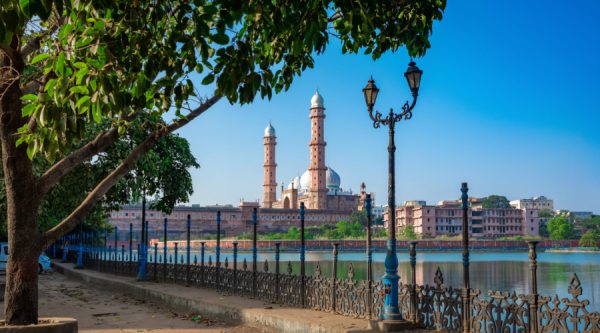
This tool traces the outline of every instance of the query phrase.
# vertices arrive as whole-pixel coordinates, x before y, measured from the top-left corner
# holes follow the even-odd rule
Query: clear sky
[[[435,25],[431,40],[432,48],[416,63],[424,71],[419,98],[411,120],[397,124],[396,193],[398,203],[408,200],[425,200],[430,203],[460,197],[460,183],[467,180],[473,196],[499,194],[514,199],[543,195],[555,199],[555,208],[600,213],[600,35],[600,0],[559,1],[555,0],[507,1],[449,0],[444,19]],[[403,50],[374,61],[368,56],[342,54],[334,39],[325,54],[316,58],[315,67],[296,79],[289,91],[279,94],[269,101],[257,99],[251,106],[231,105],[224,100],[178,133],[188,139],[201,168],[192,171],[194,190],[190,203],[238,205],[240,199],[251,200],[262,199],[263,130],[271,120],[277,135],[277,180],[287,185],[290,179],[307,169],[309,161],[308,141],[310,136],[309,111],[310,99],[317,87],[324,97],[326,110],[325,137],[327,142],[326,163],[340,174],[343,188],[357,191],[362,180],[366,183],[368,191],[376,192],[376,204],[387,203],[387,128],[374,129],[367,113],[361,90],[371,74],[381,90],[375,107],[381,111],[399,108],[410,95],[404,76],[409,58]]]

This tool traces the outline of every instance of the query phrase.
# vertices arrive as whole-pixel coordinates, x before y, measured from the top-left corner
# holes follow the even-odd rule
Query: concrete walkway
[[[152,302],[118,293],[114,293],[81,280],[71,279],[52,270],[39,276],[39,317],[58,317],[65,316],[77,319],[79,333],[264,333],[269,333],[269,330],[263,330],[241,324],[233,324],[223,321],[219,321],[198,313],[182,312],[177,312],[158,302]],[[0,302],[0,307],[5,305]]]
[[[74,269],[73,264],[66,263],[55,263],[56,270],[71,278],[83,280],[89,285],[118,294],[124,294],[139,299],[162,304],[180,313],[197,313],[236,325],[242,325],[275,332],[285,332],[346,333],[371,332],[368,320],[352,318],[319,311],[284,307],[238,296],[228,296],[213,290],[171,284],[151,282],[138,282],[133,278],[113,275],[85,269],[81,270]]]

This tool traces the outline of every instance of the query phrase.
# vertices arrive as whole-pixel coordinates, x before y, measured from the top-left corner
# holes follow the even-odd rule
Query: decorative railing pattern
[[[215,263],[209,255],[206,263],[193,262],[188,266],[181,257],[177,260],[169,255],[166,263],[160,262],[162,258],[158,256],[158,263],[153,256],[148,259],[149,271],[158,271],[154,276],[157,281],[215,289],[227,294],[247,296],[283,306],[300,307],[358,318],[379,318],[386,289],[381,281],[355,280],[353,264],[347,266],[347,277],[342,279],[324,276],[317,262],[312,276],[301,276],[294,273],[291,263],[275,262],[273,266],[267,261],[263,262],[256,271],[251,270],[245,259],[240,265],[234,255],[232,264],[226,256],[224,263]],[[470,332],[507,333],[551,332],[556,333],[600,333],[600,312],[588,312],[589,301],[580,299],[582,288],[579,278],[574,273],[568,289],[569,297],[564,298],[539,296],[533,294],[519,295],[513,292],[490,291],[484,295],[478,290],[470,290],[469,298]],[[417,322],[422,328],[452,332],[463,332],[463,305],[464,289],[445,287],[443,272],[438,268],[435,274],[434,285],[416,285],[414,289],[412,284],[399,284],[399,305],[404,318],[413,318],[413,308],[417,311]],[[138,258],[118,255],[96,252],[84,256],[84,267],[108,273],[134,277],[137,273]],[[70,260],[75,261],[77,257],[70,255]],[[301,294],[303,284],[305,293]]]
[[[202,241],[199,263],[196,255],[191,262],[189,228],[191,222],[188,215],[188,234],[185,253],[178,253],[178,243],[174,243],[174,254],[168,254],[166,246],[160,253],[157,244],[145,255],[145,247],[132,252],[131,233],[129,251],[125,251],[125,246],[118,247],[118,238],[114,239],[114,246],[108,246],[106,235],[103,243],[95,237],[81,233],[70,235],[60,243],[67,251],[57,251],[58,245],[54,244],[51,249],[52,256],[76,263],[76,267],[94,269],[98,271],[160,282],[214,289],[226,294],[245,296],[284,306],[306,308],[359,318],[380,319],[386,294],[392,289],[382,282],[372,280],[371,238],[367,238],[367,280],[355,279],[353,264],[348,264],[346,277],[338,279],[338,244],[333,244],[332,275],[327,277],[322,273],[320,263],[316,264],[313,275],[305,275],[305,240],[300,241],[300,268],[295,273],[291,262],[280,262],[280,243],[275,243],[275,262],[257,262],[256,210],[253,215],[253,237],[252,260],[238,262],[237,243],[233,242],[233,256],[220,256],[220,238],[217,239],[214,257],[206,254],[206,244]],[[417,242],[409,242],[411,276],[398,286],[398,296],[400,312],[404,318],[423,328],[450,332],[505,333],[600,333],[600,313],[588,311],[589,301],[578,299],[583,294],[580,279],[574,273],[568,288],[569,297],[560,298],[556,295],[550,297],[537,295],[537,241],[528,241],[531,290],[525,295],[502,291],[490,291],[485,294],[469,287],[469,242],[463,242],[463,288],[455,288],[444,285],[444,276],[439,267],[435,274],[433,285],[419,285],[415,283],[416,248]],[[301,206],[301,234],[304,234],[304,212]],[[165,218],[164,230],[165,240],[167,233],[167,222]],[[217,214],[217,225],[221,221]],[[468,211],[463,207],[464,215]]]

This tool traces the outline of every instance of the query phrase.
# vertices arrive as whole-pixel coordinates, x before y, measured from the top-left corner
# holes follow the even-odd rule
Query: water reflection
[[[582,283],[583,293],[580,299],[587,299],[591,302],[588,309],[600,312],[600,255],[595,253],[553,253],[541,252],[538,257],[538,290],[540,295],[552,295],[557,294],[561,297],[568,297],[568,285],[573,273],[577,273]],[[472,252],[471,257],[471,286],[485,293],[489,290],[512,291],[519,293],[530,293],[530,273],[527,252]],[[444,275],[444,284],[448,286],[462,287],[462,258],[459,252],[442,253],[438,252],[426,252],[417,255],[416,278],[417,284],[432,284],[437,266],[441,269]],[[355,279],[366,279],[367,275],[366,269],[365,254],[360,252],[344,252],[339,255],[338,271],[337,278],[346,278],[348,264],[353,263]],[[324,251],[308,251],[306,257],[306,275],[312,275],[318,262],[323,276],[332,276],[332,253]],[[288,261],[291,262],[294,274],[299,273],[299,254],[295,252],[281,253],[281,273],[286,271]],[[399,253],[399,273],[403,282],[410,282],[410,267],[407,253]],[[374,254],[373,273],[375,280],[384,274],[384,253]],[[270,270],[274,272],[274,253],[259,253],[258,262],[269,261]],[[252,259],[251,253],[239,253],[239,261],[247,260],[249,264]],[[231,252],[221,253],[222,261],[226,255],[231,263]],[[212,254],[214,262],[214,254],[207,252],[207,256]]]

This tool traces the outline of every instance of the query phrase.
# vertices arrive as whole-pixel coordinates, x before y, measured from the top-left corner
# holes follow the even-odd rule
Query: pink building
[[[169,238],[178,238],[183,239],[187,229],[187,217],[189,213],[191,220],[191,233],[194,238],[216,234],[216,220],[217,212],[221,212],[221,229],[223,237],[236,236],[242,233],[252,233],[252,215],[254,208],[257,208],[257,229],[258,233],[279,232],[286,232],[291,226],[300,227],[299,209],[291,209],[260,208],[258,202],[241,202],[239,207],[227,206],[193,207],[179,206],[174,208],[171,214],[165,214],[161,212],[147,209],[146,216],[149,226],[150,238],[161,238],[163,234],[164,218],[168,219]],[[121,210],[112,212],[109,218],[109,224],[116,226],[121,233],[128,233],[131,222],[135,234],[139,233],[141,226],[141,205],[122,206]],[[326,210],[315,210],[305,210],[305,226],[319,226],[325,224],[335,225],[339,220],[348,220],[352,211]]]
[[[493,238],[511,236],[539,236],[539,218],[537,209],[497,208],[483,208],[479,199],[471,198],[468,212],[469,224],[469,233],[472,237],[481,238]],[[423,201],[409,201],[396,209],[396,225],[399,230],[408,225],[412,226],[416,234],[426,237],[435,237],[441,235],[460,235],[462,231],[462,209],[459,201],[441,201],[436,206],[428,205]],[[384,219],[386,226],[388,220],[386,212]]]

